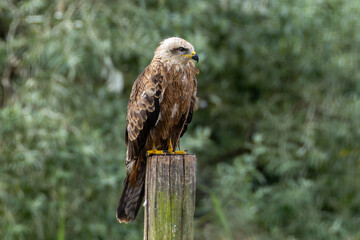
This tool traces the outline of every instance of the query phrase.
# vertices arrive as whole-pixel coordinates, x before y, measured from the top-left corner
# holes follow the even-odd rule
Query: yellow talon
[[[147,152],[147,156],[154,155],[166,155],[166,153],[162,150],[158,150],[155,148],[156,149],[148,150]]]
[[[184,150],[179,150],[181,151],[175,151],[174,154],[181,155],[185,155],[188,153]]]
[[[172,144],[172,142],[170,138],[168,151],[170,154],[181,155],[185,155],[187,154],[186,151],[182,150],[180,151],[174,151]]]
[[[152,150],[148,150],[147,152],[147,156],[154,155],[166,155],[166,153],[162,150],[160,150],[156,149],[155,143],[154,141]]]

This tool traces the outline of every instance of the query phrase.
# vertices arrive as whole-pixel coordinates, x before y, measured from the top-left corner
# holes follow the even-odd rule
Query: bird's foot
[[[155,148],[151,150],[148,150],[147,152],[147,156],[154,155],[166,155],[166,152],[162,150],[159,150]]]
[[[170,150],[170,148],[166,151],[168,154],[177,155],[186,155],[187,153],[187,151],[185,150],[175,151],[171,148]]]
[[[167,152],[170,154],[179,155],[185,155],[188,153],[184,150],[176,151],[175,152],[173,148],[171,138],[169,141],[169,147]]]
[[[181,151],[176,151],[172,154],[179,155],[186,155],[187,153],[187,151],[185,150],[179,150]]]

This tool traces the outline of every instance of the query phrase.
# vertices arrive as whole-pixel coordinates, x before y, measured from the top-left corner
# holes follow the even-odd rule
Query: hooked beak
[[[196,54],[192,55],[192,59],[196,61],[198,64],[199,59],[198,55],[194,52],[192,52]]]
[[[195,51],[192,51],[192,53],[188,55],[182,55],[185,56],[196,61],[198,64],[199,58]]]

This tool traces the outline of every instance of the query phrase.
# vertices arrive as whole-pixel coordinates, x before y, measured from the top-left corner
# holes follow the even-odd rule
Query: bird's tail
[[[126,223],[134,221],[137,215],[143,199],[145,190],[145,176],[146,168],[145,164],[140,164],[140,168],[138,170],[136,179],[135,184],[131,184],[131,174],[135,174],[134,171],[130,171],[127,175],[124,181],[124,187],[119,202],[117,209],[116,217],[120,223],[124,222]]]

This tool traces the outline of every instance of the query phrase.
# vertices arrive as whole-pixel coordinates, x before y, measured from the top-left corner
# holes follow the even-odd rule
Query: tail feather
[[[134,221],[137,215],[144,197],[145,189],[145,167],[143,166],[139,170],[137,178],[134,187],[130,182],[130,174],[128,173],[126,178],[125,178],[123,191],[118,204],[116,217],[120,223],[124,222],[126,223]]]

